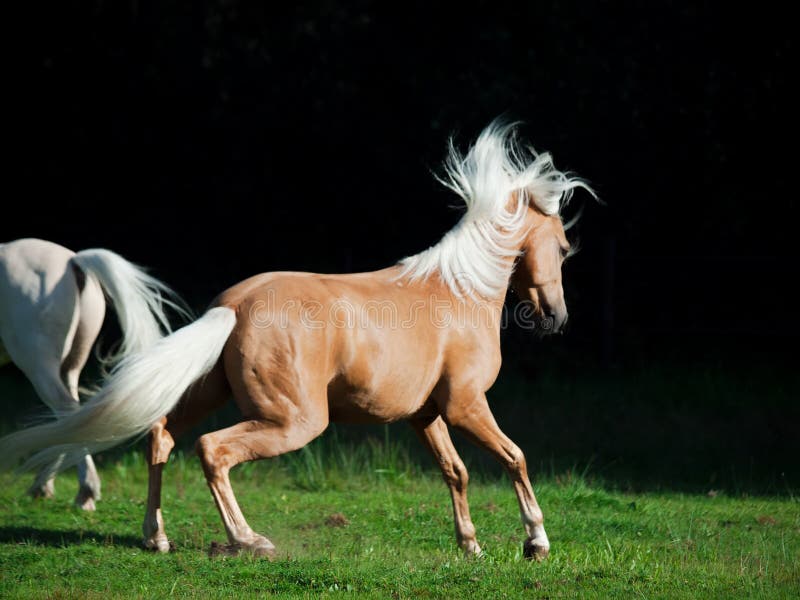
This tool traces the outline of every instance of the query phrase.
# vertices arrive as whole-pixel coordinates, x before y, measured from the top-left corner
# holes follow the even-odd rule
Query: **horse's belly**
[[[377,329],[352,329],[344,331],[339,343],[335,363],[337,373],[328,385],[329,416],[332,421],[360,423],[386,423],[401,420],[418,414],[427,401],[435,384],[441,376],[440,342],[434,334],[441,335],[438,330],[433,333],[400,328],[387,330]]]
[[[387,389],[373,390],[365,388],[358,388],[335,382],[329,387],[328,394],[330,420],[334,422],[367,424],[374,423],[387,423],[405,419],[413,415],[418,415],[425,405],[429,394],[429,390]]]

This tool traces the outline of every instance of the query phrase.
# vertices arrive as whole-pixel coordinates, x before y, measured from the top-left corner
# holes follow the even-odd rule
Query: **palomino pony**
[[[439,464],[452,497],[457,543],[469,554],[481,553],[467,503],[467,472],[449,437],[449,425],[497,457],[511,475],[526,534],[525,555],[538,560],[550,553],[542,515],[528,477],[523,453],[499,428],[484,396],[500,369],[500,317],[509,280],[531,305],[544,331],[557,332],[568,318],[561,283],[561,263],[569,248],[558,210],[574,188],[587,186],[554,169],[550,156],[524,153],[516,143],[512,126],[491,124],[463,158],[451,145],[444,182],[464,200],[467,210],[458,224],[436,245],[389,268],[369,273],[334,275],[287,272],[260,274],[224,291],[199,320],[156,343],[151,350],[124,360],[98,393],[77,412],[58,421],[18,432],[0,440],[0,460],[7,464],[33,452],[23,469],[51,463],[60,453],[75,461],[87,449],[102,450],[149,430],[149,488],[143,529],[147,548],[169,551],[160,505],[161,475],[177,436],[233,396],[245,419],[239,424],[201,436],[195,446],[232,548],[266,556],[275,553],[272,542],[251,529],[238,506],[229,479],[229,469],[245,461],[272,457],[301,448],[323,432],[329,422],[384,423],[407,419]]]
[[[173,294],[165,285],[114,253],[103,249],[86,250],[76,253],[52,242],[35,239],[21,239],[0,245],[0,366],[13,361],[30,380],[40,398],[56,413],[67,413],[76,409],[79,401],[78,388],[79,377],[103,323],[106,307],[103,291],[111,299],[118,315],[124,338],[117,353],[105,360],[110,363],[133,352],[144,350],[161,337],[161,328],[171,331],[163,310],[163,304],[176,305],[162,296]],[[95,510],[95,500],[100,499],[100,482],[90,454],[85,454],[77,460],[79,488],[75,503],[84,510]],[[52,464],[42,466],[30,491],[35,497],[51,497],[54,492],[54,479],[60,457],[56,457]]]

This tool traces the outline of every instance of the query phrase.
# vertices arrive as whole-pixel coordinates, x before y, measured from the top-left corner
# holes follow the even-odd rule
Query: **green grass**
[[[118,596],[249,597],[253,596],[314,597],[345,594],[355,597],[419,598],[728,597],[797,597],[800,587],[800,503],[792,496],[776,498],[616,492],[569,473],[534,482],[552,544],[551,557],[544,563],[529,563],[521,557],[522,530],[512,489],[507,480],[479,474],[470,486],[472,514],[486,556],[466,560],[455,546],[449,496],[437,474],[417,467],[402,446],[375,441],[354,446],[326,441],[279,460],[245,465],[233,472],[234,488],[250,524],[278,545],[278,557],[272,562],[250,558],[208,558],[211,541],[225,541],[221,523],[195,457],[176,455],[166,470],[163,503],[167,531],[178,550],[168,555],[154,555],[140,549],[140,525],[144,510],[146,471],[141,454],[133,451],[101,469],[105,495],[94,515],[70,507],[77,486],[71,473],[59,476],[55,500],[35,501],[23,495],[29,480],[0,477],[0,597],[104,598]],[[330,527],[325,520],[334,513],[342,513],[350,523],[342,527]]]
[[[165,472],[164,507],[167,530],[178,551],[167,556],[150,555],[139,547],[147,474],[141,455],[129,446],[97,456],[105,493],[97,514],[84,514],[70,507],[77,487],[72,472],[58,477],[56,500],[38,502],[23,496],[31,476],[18,480],[0,474],[0,597],[80,598],[193,596],[198,597],[264,596],[309,597],[344,594],[379,598],[463,598],[686,597],[717,598],[800,597],[800,438],[797,434],[799,381],[795,368],[768,361],[744,366],[724,353],[704,361],[657,361],[606,368],[581,363],[568,354],[549,362],[509,353],[504,371],[488,395],[499,424],[526,452],[552,544],[551,558],[537,565],[521,558],[523,532],[511,486],[487,454],[453,437],[471,472],[470,503],[485,557],[466,561],[456,547],[448,492],[408,427],[331,427],[323,438],[298,453],[237,468],[231,478],[249,524],[275,541],[280,555],[272,563],[248,558],[208,558],[211,541],[225,541],[223,528],[194,456],[177,453]],[[4,411],[0,432],[14,430],[43,408],[19,371],[0,369],[0,396]],[[178,441],[185,453],[198,434],[239,420],[230,406]],[[350,521],[346,527],[328,527],[326,518],[339,512]]]

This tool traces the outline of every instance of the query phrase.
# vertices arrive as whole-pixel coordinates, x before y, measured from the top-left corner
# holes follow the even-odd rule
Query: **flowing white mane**
[[[404,259],[400,263],[403,267],[401,275],[413,281],[427,278],[436,273],[456,295],[495,297],[506,289],[513,264],[512,258],[519,254],[517,247],[522,236],[526,233],[523,229],[528,202],[532,202],[546,215],[555,215],[569,199],[574,188],[582,187],[592,192],[584,182],[556,170],[550,153],[537,154],[532,148],[522,149],[515,136],[515,124],[504,124],[494,120],[481,134],[465,156],[461,155],[450,139],[448,156],[445,162],[445,176],[438,181],[459,195],[466,205],[466,211],[460,220],[437,244],[422,252]]]

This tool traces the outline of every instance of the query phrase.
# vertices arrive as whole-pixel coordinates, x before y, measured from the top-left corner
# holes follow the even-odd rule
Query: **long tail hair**
[[[75,464],[87,453],[94,453],[110,448],[147,431],[175,407],[189,386],[212,369],[219,358],[226,342],[236,323],[236,313],[226,306],[211,309],[197,321],[154,343],[149,349],[123,358],[97,393],[77,410],[58,415],[57,420],[13,433],[0,439],[0,468],[13,468],[23,457],[28,457],[21,470],[37,469],[52,464],[63,455],[59,470]]]
[[[116,351],[101,359],[106,366],[110,366],[129,354],[141,351],[153,345],[165,333],[169,334],[172,330],[165,314],[165,307],[170,307],[188,320],[192,319],[184,302],[166,285],[115,253],[105,249],[88,249],[78,252],[70,262],[84,272],[86,276],[95,279],[113,304],[117,313],[123,335],[123,340]]]

